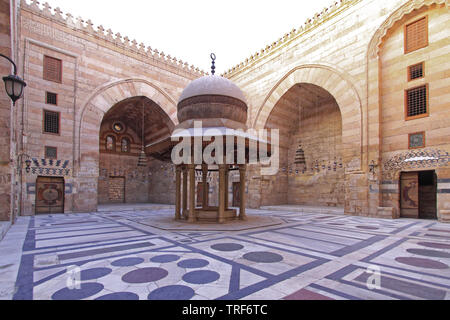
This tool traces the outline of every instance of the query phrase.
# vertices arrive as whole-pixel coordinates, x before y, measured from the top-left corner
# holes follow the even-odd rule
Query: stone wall
[[[280,103],[285,103],[284,95],[297,85],[303,83],[313,84],[328,91],[336,101],[342,117],[342,131],[341,152],[344,169],[339,175],[339,181],[343,178],[345,213],[356,215],[383,216],[383,212],[389,212],[383,206],[398,206],[398,194],[383,204],[383,196],[386,192],[385,188],[394,189],[398,176],[392,182],[382,174],[383,162],[407,149],[407,134],[415,129],[426,128],[430,140],[427,145],[439,148],[445,154],[448,150],[449,125],[444,118],[448,119],[448,106],[443,107],[448,99],[448,38],[444,30],[448,28],[448,0],[399,0],[387,1],[365,0],[344,0],[316,15],[300,26],[251,56],[240,64],[230,69],[225,75],[243,89],[250,106],[248,125],[255,128],[269,127],[274,128],[278,126],[283,133],[281,139],[281,162],[286,161],[286,151],[282,149],[284,141],[292,135],[284,129],[291,120],[286,116],[284,122],[270,124],[271,117]],[[405,59],[403,52],[403,28],[408,19],[420,14],[429,14],[430,36],[430,45],[419,53],[421,59],[430,65],[426,81],[430,82],[430,102],[433,115],[423,124],[404,123],[397,118],[403,117],[403,104],[407,64],[413,60],[419,62],[413,53]],[[254,167],[251,184],[253,192],[249,196],[249,204],[281,204],[291,202],[285,198],[290,185],[282,173],[275,177],[258,177],[258,169]],[[449,163],[445,161],[441,165],[435,166],[442,190],[438,195],[438,208],[442,211],[449,206],[446,171]],[[393,104],[383,109],[383,85],[391,95]],[[282,108],[289,115],[289,105]],[[385,41],[389,41],[383,47],[378,49]],[[386,73],[389,74],[384,85]]]
[[[344,206],[344,171],[342,167],[342,121],[339,109],[333,97],[327,92],[311,85],[304,84],[292,88],[282,97],[273,110],[266,124],[266,129],[280,129],[280,168],[276,176],[263,176],[262,181],[262,205],[289,204]],[[303,152],[305,163],[295,163],[299,151]]]
[[[288,204],[301,204],[343,207],[345,199],[344,180],[344,170],[340,165],[342,162],[341,150],[342,132],[341,124],[342,122],[340,113],[335,101],[334,101],[315,107],[317,108],[302,108],[301,119],[299,122],[296,134],[291,136],[291,141],[288,154],[288,177],[289,181],[288,188]],[[295,163],[296,153],[300,145],[304,151],[306,162],[306,167]]]
[[[148,201],[152,203],[165,204],[175,204],[175,167],[171,164],[164,162],[158,160],[152,159],[149,164],[149,178],[148,197]]]
[[[12,167],[10,163],[11,141],[11,102],[4,89],[3,82],[0,87],[0,221],[9,221],[11,212],[11,173]],[[11,43],[10,12],[10,0],[0,0],[0,53],[12,58]],[[11,74],[12,68],[11,64],[5,58],[0,58],[0,73],[1,77]]]
[[[114,35],[110,30],[105,31],[101,26],[94,28],[90,21],[74,20],[70,14],[66,16],[59,10],[52,10],[48,5],[40,6],[35,0],[28,4],[22,0],[20,15],[21,34],[19,48],[21,61],[25,61],[20,71],[29,85],[25,93],[23,106],[24,120],[23,127],[25,134],[23,145],[26,153],[39,162],[45,158],[44,146],[58,147],[58,159],[67,164],[67,171],[63,171],[66,184],[66,212],[87,212],[96,210],[100,171],[99,130],[105,113],[119,102],[135,96],[146,96],[158,105],[172,122],[169,127],[176,125],[176,101],[187,84],[204,73],[184,62],[142,44],[136,43],[118,33]],[[22,201],[23,207],[22,214],[33,214],[35,198],[34,191],[36,179],[40,174],[54,174],[59,176],[61,172],[48,171],[33,164],[31,172],[25,176],[21,182],[23,194]],[[62,83],[43,80],[43,64],[44,54],[62,60]],[[61,116],[61,133],[57,135],[43,134],[43,109],[60,112]],[[45,94],[46,90],[58,94],[58,106],[45,104]],[[132,201],[146,201],[146,197],[142,195]],[[145,190],[147,181],[143,183]]]
[[[422,7],[405,15],[393,25],[382,42],[379,54],[381,70],[380,74],[381,112],[382,116],[381,127],[381,157],[384,164],[382,178],[384,182],[383,197],[383,207],[393,207],[396,215],[399,216],[399,192],[398,183],[401,172],[431,170],[436,170],[440,184],[438,188],[438,210],[450,210],[450,196],[445,192],[450,192],[445,181],[449,180],[448,169],[442,168],[450,165],[450,158],[444,155],[450,151],[450,110],[449,106],[450,70],[450,44],[447,31],[450,27],[450,15],[445,4],[434,5]],[[405,90],[427,84],[428,92],[429,115],[422,118],[407,120],[405,114]],[[404,47],[404,26],[426,16],[428,20],[428,39],[429,45],[421,49],[405,54]],[[405,161],[409,156],[410,152],[421,153],[423,157],[432,157],[436,151],[442,153],[443,157],[440,163],[432,161],[414,163],[400,160],[402,155]],[[409,150],[409,134],[414,134],[422,131],[425,135],[425,148]],[[416,80],[408,81],[408,67],[424,61],[424,77]],[[394,158],[399,160],[394,164]]]
[[[128,155],[112,154],[102,153],[100,159],[100,175],[98,185],[98,203],[103,204],[112,203],[118,201],[110,201],[109,197],[110,185],[110,179],[113,179],[117,177],[124,178],[125,182],[125,203],[144,203],[148,202],[149,174],[147,167],[137,167],[138,160],[138,156]]]
[[[449,46],[447,32],[449,25],[449,2],[445,0],[341,0],[223,74],[244,90],[249,106],[248,126],[255,129],[266,128],[280,129],[280,170],[276,176],[261,176],[259,166],[250,166],[247,175],[248,207],[275,204],[315,204],[344,206],[346,214],[385,217],[396,217],[399,194],[391,191],[398,189],[399,172],[406,170],[436,170],[438,178],[438,208],[441,218],[450,212],[450,181],[448,153],[450,149],[450,130],[448,102],[449,76]],[[47,5],[40,8],[35,0],[29,5],[22,2],[19,25],[21,30],[18,48],[21,74],[29,85],[16,113],[23,116],[23,124],[16,118],[16,133],[24,133],[20,146],[33,160],[31,171],[18,183],[22,188],[22,214],[33,214],[34,186],[37,176],[49,173],[66,177],[66,212],[95,210],[98,202],[106,201],[104,197],[108,178],[115,169],[125,176],[132,175],[136,181],[130,188],[139,191],[131,201],[146,201],[158,203],[174,203],[174,167],[155,160],[150,161],[146,178],[139,182],[140,173],[133,176],[137,154],[126,156],[100,154],[100,127],[104,116],[114,105],[131,97],[145,96],[158,106],[169,120],[165,124],[169,129],[178,124],[176,106],[180,94],[190,81],[205,74],[185,63],[113,32],[53,10]],[[404,90],[411,85],[406,79],[406,66],[425,60],[427,76],[421,81],[430,84],[430,117],[404,122]],[[408,150],[407,135],[419,131],[426,131],[426,154],[439,150],[440,163],[427,164],[424,168],[406,168],[398,161]],[[405,24],[426,13],[429,23],[429,46],[406,56],[403,51],[403,29]],[[42,80],[44,54],[63,60],[63,78],[60,84]],[[42,113],[44,109],[61,112],[61,135],[42,134]],[[2,142],[0,174],[7,182],[10,173],[8,152]],[[292,163],[301,141],[305,153],[307,172],[300,174],[302,167]],[[58,148],[58,164],[49,165],[44,156],[44,149],[46,145]],[[45,90],[59,94],[58,106],[45,105]],[[7,99],[0,93],[1,112],[8,114]],[[213,178],[209,202],[213,205],[217,192]],[[0,189],[2,204],[9,201],[7,191]],[[0,123],[0,131],[7,127],[7,121]],[[323,100],[311,104],[314,95]],[[7,64],[2,61],[0,65],[7,72]],[[307,171],[317,166],[320,172]],[[117,162],[122,168],[113,167]]]

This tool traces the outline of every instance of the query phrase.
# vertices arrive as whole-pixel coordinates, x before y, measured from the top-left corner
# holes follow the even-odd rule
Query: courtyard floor
[[[151,221],[172,217],[173,209],[169,207],[153,209],[104,211],[90,214],[47,215],[32,217],[20,217],[0,243],[0,299],[70,300],[81,299],[149,299],[153,300],[196,299],[250,299],[254,300],[295,299],[301,300],[314,299],[450,299],[450,225],[429,221],[407,219],[385,220],[320,213],[297,212],[284,210],[249,210],[250,221],[254,217],[276,219],[271,225],[261,227],[257,225],[245,230],[185,230],[181,227],[168,231],[152,225]],[[379,287],[369,289],[367,283],[378,284],[372,281],[379,270],[381,274]],[[81,280],[81,285],[70,281],[71,277]]]

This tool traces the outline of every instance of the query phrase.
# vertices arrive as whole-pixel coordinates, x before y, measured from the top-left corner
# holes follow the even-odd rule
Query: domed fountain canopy
[[[244,141],[246,152],[246,159],[249,159],[250,144],[257,145],[259,150],[262,146],[266,146],[266,150],[270,150],[270,142],[262,139],[248,131],[247,123],[248,109],[245,96],[239,87],[230,80],[220,76],[215,75],[215,55],[212,53],[212,74],[192,81],[183,91],[179,99],[177,110],[177,115],[179,123],[175,128],[170,137],[163,138],[162,140],[147,146],[146,151],[154,157],[166,161],[171,161],[171,152],[174,146],[182,139],[191,139],[195,142],[199,137],[202,144],[201,148],[206,148],[210,141],[209,137],[213,136],[216,138],[222,137],[225,148],[230,138],[234,141]]]
[[[193,81],[185,88],[180,97],[179,102],[180,103],[186,99],[198,96],[213,95],[225,96],[232,97],[241,101],[246,104],[246,99],[243,93],[240,88],[231,81],[223,77],[215,75],[209,75],[197,79]]]
[[[235,129],[240,128],[244,129],[247,121],[247,113],[248,109],[245,96],[239,87],[229,80],[221,76],[215,75],[215,55],[211,54],[213,62],[211,75],[202,77],[191,82],[184,90],[179,99],[178,108],[178,118],[181,128],[187,128],[191,127],[193,121],[203,121],[204,127],[213,127],[230,126]]]

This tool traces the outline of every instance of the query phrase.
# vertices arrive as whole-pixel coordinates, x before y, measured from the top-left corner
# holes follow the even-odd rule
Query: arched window
[[[115,151],[116,149],[116,141],[114,136],[107,136],[106,139],[106,150],[109,151]]]
[[[130,143],[129,139],[125,138],[122,138],[121,143],[121,151],[124,153],[129,153],[130,151]]]

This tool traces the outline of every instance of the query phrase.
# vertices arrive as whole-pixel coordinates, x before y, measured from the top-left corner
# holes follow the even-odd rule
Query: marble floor
[[[165,230],[153,226],[147,221],[173,215],[173,208],[103,211],[89,214],[45,215],[19,218],[0,243],[0,299],[31,300],[125,299],[176,300],[242,299],[261,300],[310,300],[335,299],[339,300],[420,299],[450,299],[450,225],[432,221],[407,219],[387,220],[346,216],[336,214],[299,212],[286,210],[248,210],[249,216],[278,218],[280,224],[234,230]]]

